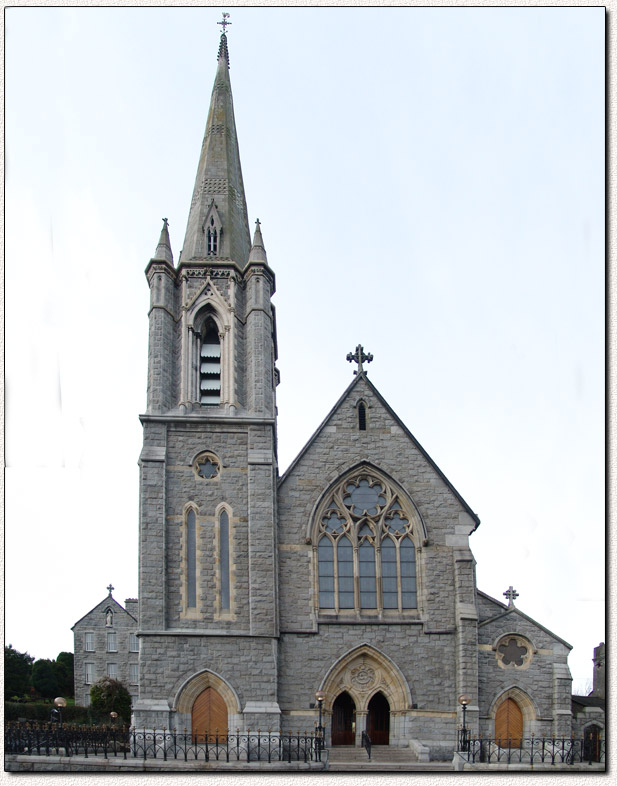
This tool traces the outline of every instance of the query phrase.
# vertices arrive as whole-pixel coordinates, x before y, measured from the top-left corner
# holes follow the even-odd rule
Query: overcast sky
[[[471,538],[480,589],[500,600],[510,583],[519,591],[518,607],[574,646],[569,662],[578,692],[590,689],[593,648],[604,639],[604,351],[604,8],[231,8],[229,43],[234,102],[251,227],[260,218],[269,261],[277,276],[279,456],[283,472],[353,378],[345,357],[359,342],[375,356],[368,376],[483,522]],[[148,286],[143,272],[157,245],[162,217],[167,217],[176,261],[182,245],[216,66],[221,8],[11,8],[6,11],[6,642],[39,658],[74,648],[70,627],[104,597],[110,580],[118,602],[137,595],[138,469],[146,395]]]

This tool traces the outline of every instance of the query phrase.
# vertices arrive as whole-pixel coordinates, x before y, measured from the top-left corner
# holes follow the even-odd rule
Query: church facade
[[[233,109],[226,34],[222,34],[209,113],[182,252],[175,263],[166,220],[146,274],[150,290],[148,392],[140,466],[139,645],[139,694],[132,707],[135,727],[205,730],[313,730],[320,718],[316,692],[321,698],[327,745],[359,745],[362,731],[368,731],[374,744],[411,747],[420,759],[451,758],[463,717],[459,697],[466,696],[466,726],[474,733],[505,739],[532,735],[571,736],[571,678],[567,663],[570,645],[519,610],[511,587],[505,604],[477,590],[470,540],[481,521],[368,379],[362,346],[349,358],[358,364],[352,381],[284,475],[278,476],[276,437],[277,352],[273,270],[269,266],[259,221],[251,241]]]

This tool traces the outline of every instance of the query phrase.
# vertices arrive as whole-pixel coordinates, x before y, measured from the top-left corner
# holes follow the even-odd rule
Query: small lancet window
[[[196,608],[196,602],[196,516],[195,512],[192,508],[187,512],[186,523],[186,548],[187,608]]]
[[[210,219],[210,225],[207,231],[207,247],[209,255],[216,255],[218,250],[218,234],[216,229],[214,225],[214,219],[212,216]]]
[[[217,326],[211,318],[205,322],[200,354],[200,404],[205,405],[216,405],[220,404],[221,386],[221,349]]]
[[[229,551],[229,517],[227,511],[223,510],[220,514],[219,521],[219,550],[220,572],[220,595],[221,609],[227,611],[230,607],[230,574]]]
[[[360,431],[366,431],[367,426],[366,409],[366,405],[361,401],[358,406],[358,427]]]

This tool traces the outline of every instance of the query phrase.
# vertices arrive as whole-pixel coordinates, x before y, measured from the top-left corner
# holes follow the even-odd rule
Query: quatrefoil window
[[[496,649],[496,655],[499,665],[503,668],[525,668],[531,660],[533,652],[531,644],[524,637],[510,635],[502,638]]]
[[[210,452],[205,452],[196,457],[193,463],[193,470],[198,477],[205,480],[211,480],[219,476],[221,469],[221,464],[216,455]]]

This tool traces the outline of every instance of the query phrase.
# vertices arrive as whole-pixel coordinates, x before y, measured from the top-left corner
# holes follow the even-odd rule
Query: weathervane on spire
[[[354,375],[364,372],[363,366],[363,362],[371,363],[373,359],[373,354],[364,354],[364,349],[361,344],[357,345],[355,353],[348,353],[347,358],[346,358],[349,363],[355,361],[358,365],[358,369],[354,371]]]
[[[222,26],[223,30],[222,35],[226,35],[226,28],[227,26],[232,24],[233,23],[227,21],[228,17],[229,19],[230,14],[226,12],[221,13],[223,17],[222,21],[218,22],[217,23],[217,24]]]

